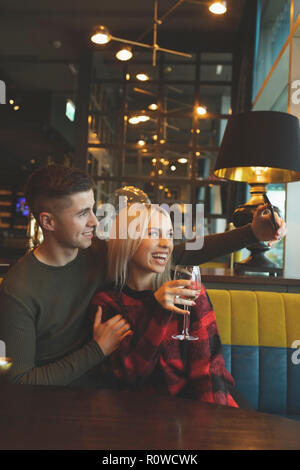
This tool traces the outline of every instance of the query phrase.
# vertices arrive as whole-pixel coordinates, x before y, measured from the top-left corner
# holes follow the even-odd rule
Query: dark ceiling
[[[81,54],[87,47],[96,49],[89,40],[90,33],[97,24],[105,24],[114,36],[145,42],[152,44],[153,4],[152,0],[50,0],[27,0],[23,2],[16,0],[0,0],[0,77],[7,85],[8,95],[21,96],[25,93],[27,102],[35,93],[38,98],[32,100],[32,112],[37,108],[40,100],[37,93],[43,93],[41,101],[45,100],[45,93],[50,92],[61,94],[75,92],[78,76],[78,64]],[[158,17],[162,17],[170,8],[179,5],[158,28],[158,42],[161,47],[180,50],[186,52],[233,52],[238,43],[238,36],[246,0],[227,0],[228,12],[223,16],[212,15],[208,10],[208,2],[195,0],[178,2],[174,0],[159,0]],[[0,162],[2,169],[6,167],[7,159],[15,158],[17,161],[28,158],[33,148],[36,155],[39,147],[44,155],[53,146],[53,133],[49,141],[49,130],[43,128],[43,122],[47,121],[44,110],[42,120],[36,111],[37,120],[27,139],[18,122],[18,138],[10,131],[14,119],[12,115],[7,119],[7,105],[0,105],[0,147],[1,153]],[[115,45],[111,44],[98,53],[105,61]],[[37,124],[40,118],[41,125]]]
[[[140,39],[144,32],[151,27],[153,19],[153,0],[108,0],[71,0],[27,0],[23,2],[16,0],[1,0],[0,17],[0,70],[13,80],[18,87],[29,89],[64,89],[72,87],[76,66],[82,46],[89,43],[89,35],[95,25],[104,24],[108,27],[113,35],[134,40]],[[180,49],[187,52],[201,50],[230,51],[234,48],[246,0],[229,0],[227,15],[213,15],[208,11],[207,2],[198,2],[194,0],[193,3],[183,2],[168,16],[158,30],[158,44],[163,47]],[[174,0],[159,0],[158,16],[162,17],[170,8],[178,3]],[[152,43],[152,31],[148,35],[142,38],[142,42]]]

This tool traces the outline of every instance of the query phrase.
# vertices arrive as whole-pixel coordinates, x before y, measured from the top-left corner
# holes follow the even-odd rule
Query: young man
[[[25,255],[9,272],[1,285],[0,296],[0,339],[6,343],[7,355],[13,359],[13,366],[5,376],[8,381],[25,384],[88,386],[101,386],[101,378],[96,367],[111,353],[115,350],[126,335],[131,334],[130,327],[121,316],[117,316],[105,323],[101,324],[101,309],[97,313],[95,319],[89,318],[88,307],[92,296],[103,287],[106,265],[105,261],[106,249],[105,242],[93,237],[97,221],[93,213],[94,200],[91,180],[86,174],[79,170],[58,165],[52,165],[38,170],[30,177],[25,190],[25,195],[30,208],[43,231],[44,241],[35,251]],[[187,251],[184,243],[174,246],[174,264],[200,264],[218,256],[238,250],[259,240],[273,240],[285,234],[284,222],[278,220],[280,229],[275,233],[269,216],[263,214],[265,207],[259,207],[250,225],[229,232],[205,237],[203,250]]]
[[[64,385],[89,385],[94,368],[116,349],[124,337],[130,333],[129,325],[119,315],[102,325],[101,320],[101,309],[99,309],[93,322],[87,315],[89,302],[96,289],[101,286],[105,272],[102,246],[91,248],[93,233],[98,221],[93,213],[94,199],[92,182],[88,176],[79,170],[54,165],[39,170],[29,178],[25,192],[27,201],[43,232],[44,241],[35,251],[24,256],[9,272],[2,284],[0,296],[0,337],[6,344],[6,352],[13,360],[13,365],[6,378],[11,382],[27,384]]]

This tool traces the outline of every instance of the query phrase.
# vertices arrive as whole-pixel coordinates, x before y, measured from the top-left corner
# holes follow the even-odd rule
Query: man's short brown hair
[[[49,211],[54,202],[58,202],[76,193],[81,192],[88,191],[93,188],[94,183],[90,177],[83,171],[79,169],[56,164],[52,164],[38,169],[28,178],[24,191],[26,200],[30,209],[39,224],[39,214],[43,211]]]

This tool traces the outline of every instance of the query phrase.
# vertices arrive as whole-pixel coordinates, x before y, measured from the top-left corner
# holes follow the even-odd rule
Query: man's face
[[[94,229],[98,225],[98,221],[93,212],[93,208],[95,203],[94,199],[93,190],[76,193],[68,197],[69,203],[66,207],[56,212],[54,216],[55,224],[53,234],[60,245],[65,248],[88,248],[91,244],[94,233]]]

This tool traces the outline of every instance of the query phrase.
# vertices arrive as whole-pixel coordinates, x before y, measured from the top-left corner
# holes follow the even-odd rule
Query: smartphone
[[[272,223],[274,227],[275,230],[277,231],[279,227],[277,223],[275,218],[274,211],[273,207],[269,199],[266,194],[263,195],[265,203],[269,206],[268,209],[269,209],[271,213],[271,217]]]

